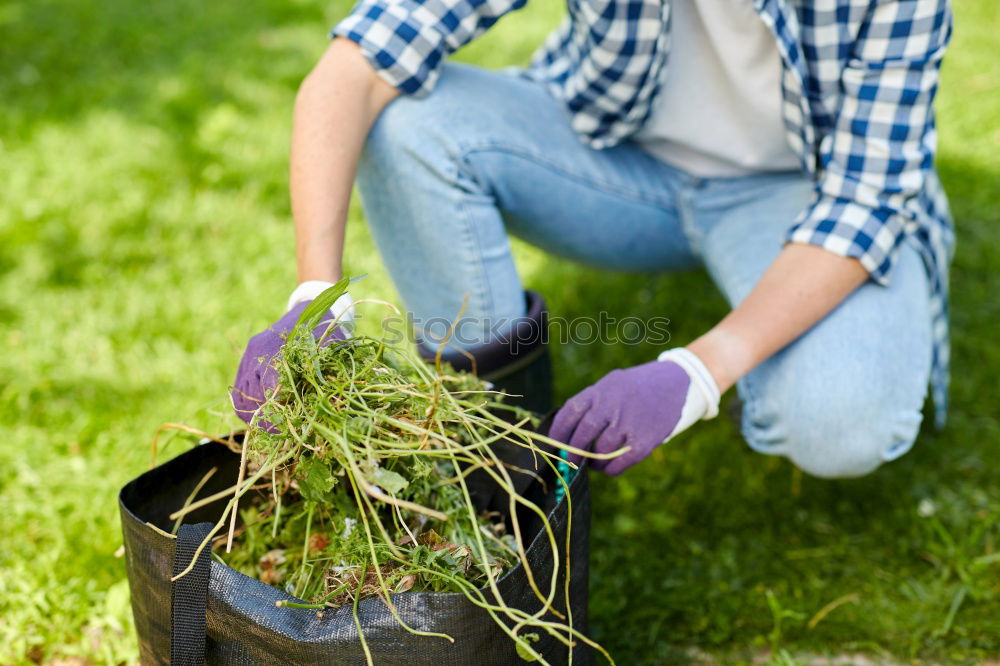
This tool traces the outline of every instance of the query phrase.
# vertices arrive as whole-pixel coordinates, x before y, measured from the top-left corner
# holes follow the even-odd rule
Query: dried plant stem
[[[189,564],[179,573],[169,579],[173,582],[189,573],[194,567],[200,554],[224,525],[230,511],[236,511],[240,499],[253,485],[263,475],[270,472],[270,468],[265,469],[263,467],[241,486],[235,486],[235,495],[228,503],[219,520],[195,551]],[[283,462],[292,456],[292,452],[286,454],[279,460]]]
[[[184,424],[176,423],[165,423],[157,428],[151,441],[151,446],[150,469],[156,466],[159,447],[159,438],[164,431],[172,430],[186,432],[226,446],[232,450],[234,441],[221,439],[216,436]]]
[[[303,553],[300,574],[300,581],[304,581],[308,559],[310,535],[311,529],[314,506],[310,504],[307,510],[305,525],[305,534],[303,546]]]
[[[218,467],[212,467],[202,478],[196,485],[187,498],[182,509],[187,508],[210,478],[218,471]],[[182,523],[183,516],[178,516],[175,521],[171,533],[176,535]]]
[[[358,590],[354,597],[353,607],[353,617],[358,633],[359,640],[365,653],[366,661],[368,666],[375,666],[366,640],[364,636],[364,632],[358,614],[358,606],[367,571],[367,565],[362,570],[359,582]]]
[[[232,495],[238,490],[239,486],[235,485],[200,500],[193,502],[169,515],[169,519],[179,519],[188,514],[196,510]]]
[[[237,487],[241,486],[245,478],[247,462],[247,441],[245,437],[241,449],[241,453],[239,469],[237,481]],[[236,526],[237,510],[232,510],[230,524],[226,545],[226,552],[231,553],[233,536],[235,531]]]
[[[322,610],[326,606],[323,604],[317,604],[303,603],[284,600],[275,601],[275,607],[283,607],[299,609]]]

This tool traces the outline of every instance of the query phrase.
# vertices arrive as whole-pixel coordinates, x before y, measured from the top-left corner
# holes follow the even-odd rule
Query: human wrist
[[[302,206],[295,207],[297,280],[299,284],[310,281],[323,281],[334,283],[343,278],[342,259],[344,242],[343,231],[347,208],[339,204],[332,213],[322,212],[313,213]],[[336,223],[332,225],[324,221],[330,215]]]
[[[742,339],[731,334],[723,329],[715,328],[700,337],[685,347],[696,356],[709,371],[720,393],[723,394],[736,383],[736,381],[752,367],[751,356]]]

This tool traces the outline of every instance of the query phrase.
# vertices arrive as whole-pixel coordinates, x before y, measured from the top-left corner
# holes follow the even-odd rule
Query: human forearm
[[[725,392],[742,376],[766,359],[793,341],[826,316],[867,279],[867,273],[857,260],[838,256],[822,248],[803,244],[789,244],[779,255],[744,301],[715,326],[688,346],[710,370],[721,392]]]
[[[346,39],[335,39],[300,87],[296,100],[290,164],[290,187],[293,217],[295,221],[298,281],[319,280],[334,282],[341,277],[345,227],[350,195],[359,157],[370,128],[384,107],[399,93],[380,79],[364,58],[356,44]]]

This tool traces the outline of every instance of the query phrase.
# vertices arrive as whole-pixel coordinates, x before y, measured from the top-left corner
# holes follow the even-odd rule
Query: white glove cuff
[[[687,373],[691,381],[690,389],[697,390],[704,403],[704,412],[697,417],[706,420],[713,418],[719,413],[720,392],[716,383],[709,370],[696,355],[685,348],[681,347],[662,352],[658,357],[658,361],[671,361],[682,367]]]
[[[310,280],[302,283],[294,290],[289,298],[286,310],[290,310],[296,305],[304,301],[313,300],[328,288],[332,287],[335,283],[319,280]],[[341,324],[351,325],[354,321],[354,313],[353,302],[348,292],[344,294],[336,300],[330,309],[333,315],[334,319],[338,319]]]

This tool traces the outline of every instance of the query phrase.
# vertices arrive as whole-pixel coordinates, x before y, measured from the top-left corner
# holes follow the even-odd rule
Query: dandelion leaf
[[[298,479],[300,494],[305,501],[317,503],[324,502],[331,500],[331,492],[337,480],[332,473],[327,461],[311,457],[304,457],[299,461],[300,473]]]

